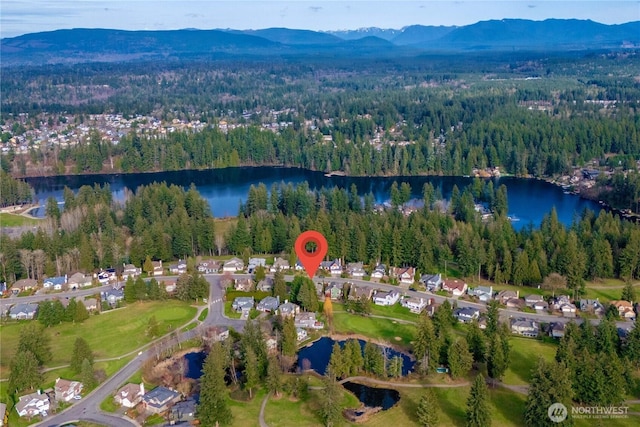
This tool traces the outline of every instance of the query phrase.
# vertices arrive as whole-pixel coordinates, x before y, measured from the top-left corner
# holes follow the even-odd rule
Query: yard
[[[386,319],[355,315],[344,313],[334,313],[333,320],[333,325],[335,333],[348,335],[353,334],[361,335],[379,340],[385,341],[390,344],[397,344],[405,346],[409,346],[415,335],[415,326],[411,324],[401,323],[391,319]]]
[[[150,342],[150,338],[146,336],[146,329],[150,317],[155,316],[160,325],[160,330],[166,333],[182,326],[192,319],[196,313],[196,308],[175,300],[168,301],[136,303],[120,309],[107,311],[91,317],[81,324],[63,323],[54,327],[47,328],[46,332],[50,338],[52,358],[46,367],[55,367],[68,364],[76,337],[82,337],[86,340],[98,359],[122,356]],[[8,378],[8,365],[16,350],[19,338],[20,330],[25,322],[14,322],[0,325],[0,378]]]
[[[16,214],[8,213],[0,213],[0,228],[11,227],[16,227],[34,225],[38,224],[38,219],[31,218]]]
[[[511,348],[509,367],[506,372],[503,381],[505,384],[514,385],[527,385],[531,376],[531,371],[535,366],[539,357],[541,357],[548,361],[552,360],[555,356],[557,346],[553,344],[530,338],[518,337],[513,336],[509,341]]]

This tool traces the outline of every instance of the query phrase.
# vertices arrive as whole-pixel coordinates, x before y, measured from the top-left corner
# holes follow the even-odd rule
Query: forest
[[[519,285],[537,285],[554,272],[566,277],[566,285],[576,298],[583,292],[586,279],[617,277],[630,280],[640,278],[640,226],[603,211],[597,214],[587,210],[569,228],[560,223],[553,211],[545,217],[539,229],[525,228],[516,232],[506,216],[508,189],[504,186],[495,189],[492,182],[475,179],[474,184],[462,189],[454,188],[450,203],[445,203],[429,183],[423,189],[424,207],[408,215],[400,212],[412,190],[407,183],[392,185],[390,197],[393,207],[383,210],[375,207],[371,193],[360,199],[355,186],[311,191],[308,185],[277,184],[268,190],[264,184],[250,187],[247,200],[235,222],[224,232],[218,230],[207,204],[194,186],[185,191],[181,187],[159,183],[139,187],[135,193],[127,194],[123,202],[114,202],[109,186],[83,186],[76,195],[69,188],[64,191],[64,211],[52,198],[47,202],[45,224],[16,238],[0,235],[2,275],[11,283],[20,278],[40,279],[77,270],[89,272],[130,262],[140,266],[149,258],[168,261],[180,258],[232,254],[292,254],[294,240],[303,230],[314,229],[324,233],[329,244],[328,258],[340,258],[345,262],[359,261],[371,266],[379,262],[394,266],[415,266],[421,274],[443,271],[446,262],[455,263],[462,278],[479,274],[495,282]],[[474,207],[475,202],[484,202],[493,209],[493,219],[483,220]]]
[[[289,61],[266,63],[257,60],[171,63],[91,64],[57,67],[28,67],[7,69],[0,84],[3,92],[2,117],[4,145],[14,133],[36,129],[47,133],[54,123],[67,123],[67,133],[89,121],[91,114],[119,114],[137,121],[114,144],[95,128],[76,145],[62,146],[28,141],[28,154],[10,152],[2,157],[2,169],[18,176],[36,173],[77,174],[220,168],[243,165],[279,165],[364,176],[394,176],[428,174],[466,176],[491,167],[516,176],[547,177],[570,174],[578,167],[597,167],[612,173],[600,178],[601,198],[617,208],[637,210],[640,186],[636,163],[640,157],[640,115],[637,101],[640,97],[640,83],[632,72],[638,66],[635,53],[591,53],[586,54],[534,55],[447,56],[387,61],[368,60],[315,62]],[[140,129],[153,118],[169,124],[176,120],[204,125],[201,131],[185,130],[161,133]]]

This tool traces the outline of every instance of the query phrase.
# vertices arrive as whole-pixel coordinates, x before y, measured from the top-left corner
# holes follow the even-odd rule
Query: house
[[[179,259],[177,263],[169,265],[169,272],[172,274],[183,274],[187,272],[187,264],[185,260]]]
[[[401,299],[401,305],[409,309],[413,313],[419,313],[428,305],[428,300],[423,298],[413,297],[409,297]]]
[[[286,303],[281,304],[278,309],[280,315],[284,318],[290,317],[294,317],[300,310],[299,306],[293,303],[286,301],[284,302]]]
[[[258,291],[267,292],[271,292],[273,288],[274,284],[274,279],[271,277],[266,277],[258,283],[257,288]]]
[[[143,269],[135,267],[135,265],[131,264],[124,264],[123,262],[123,265],[122,280],[126,281],[129,277],[135,278],[141,275]]]
[[[94,275],[98,282],[103,285],[116,280],[116,276],[115,269],[107,269],[109,270],[104,270],[100,271],[97,275]]]
[[[324,292],[324,283],[322,282],[314,282],[314,286],[316,293],[317,297],[318,295],[319,300],[323,300]]]
[[[535,304],[542,302],[544,299],[541,295],[535,294],[531,294],[526,296],[525,296],[524,300],[527,307],[529,307],[533,308]]]
[[[316,317],[316,313],[312,312],[300,312],[295,315],[294,324],[297,328],[322,329],[325,325],[321,322],[317,321]]]
[[[386,266],[383,264],[380,264],[376,265],[370,276],[372,280],[380,280],[386,276]]]
[[[49,290],[54,290],[58,291],[63,290],[67,283],[67,276],[65,275],[63,276],[59,276],[47,278],[43,280],[43,288]]]
[[[39,415],[46,416],[50,406],[49,396],[39,391],[37,392],[19,397],[19,401],[15,405],[16,410],[20,417],[33,417]]]
[[[579,303],[580,310],[586,313],[596,314],[594,315],[600,316],[604,315],[605,311],[604,306],[600,303],[598,298],[594,299],[581,299]]]
[[[537,337],[539,333],[539,328],[538,323],[534,321],[529,319],[513,319],[511,322],[511,329],[512,333],[527,337]]]
[[[73,290],[77,289],[91,286],[93,283],[93,278],[90,276],[85,276],[82,272],[77,272],[68,278],[67,285],[68,289]]]
[[[355,263],[348,263],[346,269],[348,275],[352,278],[363,278],[365,274],[365,271],[362,262],[357,262]]]
[[[249,258],[248,267],[247,265],[247,270],[249,274],[252,274],[258,266],[265,267],[266,267],[266,259],[264,258]]]
[[[570,317],[572,318],[576,316],[576,311],[577,311],[576,307],[573,303],[567,302],[569,303],[564,303],[560,304],[559,309],[564,317]]]
[[[210,274],[217,273],[220,269],[220,264],[218,261],[210,260],[200,262],[197,267],[198,272],[205,274]]]
[[[284,259],[280,257],[277,257],[274,261],[273,265],[271,266],[269,272],[274,273],[278,271],[286,270],[290,270],[290,265],[289,261]]]
[[[452,293],[453,296],[460,296],[464,294],[468,288],[467,284],[461,280],[455,279],[444,279],[441,284],[442,290]]]
[[[171,408],[171,415],[170,417],[173,422],[177,424],[182,424],[185,422],[190,424],[195,419],[196,407],[196,401],[192,398],[185,399],[187,400],[176,402]]]
[[[297,271],[302,271],[304,270],[304,266],[302,264],[300,260],[297,260],[295,264],[294,270],[295,269]]]
[[[151,413],[158,414],[167,411],[171,405],[178,402],[181,398],[180,393],[171,389],[161,386],[159,386],[148,392],[142,397],[142,402],[146,410]]]
[[[249,292],[253,290],[253,286],[254,284],[252,279],[250,278],[239,278],[235,280],[234,289],[237,291]]]
[[[349,300],[359,300],[363,298],[367,299],[371,299],[372,293],[373,293],[373,289],[367,286],[352,285],[348,296]]]
[[[553,300],[552,304],[552,308],[555,310],[560,310],[562,305],[565,304],[570,304],[571,302],[569,296],[565,295],[557,295]]]
[[[549,336],[553,338],[560,338],[564,337],[565,331],[565,324],[561,322],[553,322],[549,324]]]
[[[14,320],[19,320],[34,319],[38,309],[38,304],[34,303],[19,303],[12,306],[9,312],[10,318]]]
[[[415,280],[415,268],[411,267],[397,267],[393,269],[393,275],[400,283],[405,284],[413,284]]]
[[[132,408],[141,402],[142,398],[145,393],[144,386],[142,382],[138,384],[129,383],[124,386],[118,390],[114,396],[115,403],[121,406],[128,408]]]
[[[164,280],[161,282],[164,286],[166,294],[172,294],[176,291],[177,287],[177,282],[174,280]]]
[[[475,319],[479,318],[480,313],[479,309],[471,307],[464,307],[455,309],[453,313],[454,317],[456,317],[459,322],[464,323],[468,323]]]
[[[331,282],[324,291],[329,294],[331,299],[334,300],[341,300],[343,296],[343,285],[340,283],[336,282]]]
[[[118,301],[124,300],[124,290],[120,289],[108,289],[108,290],[101,292],[101,300],[108,302],[111,306],[115,306]]]
[[[205,333],[205,337],[208,341],[213,342],[220,342],[225,340],[229,338],[229,328],[225,326],[212,326],[207,329]]]
[[[426,274],[422,275],[419,281],[426,287],[427,291],[431,292],[435,292],[441,289],[443,283],[442,278],[440,273],[436,274]]]
[[[280,304],[279,297],[267,296],[258,303],[256,308],[258,311],[271,313],[275,313],[278,308]]]
[[[152,261],[152,266],[153,268],[151,272],[149,272],[149,275],[154,277],[158,276],[162,276],[164,273],[163,265],[161,260],[157,261]]]
[[[543,312],[548,310],[549,309],[549,305],[546,301],[542,300],[542,301],[534,303],[532,307],[537,312]]]
[[[478,286],[470,290],[469,288],[468,295],[477,297],[480,302],[486,303],[492,299],[493,295],[493,286],[486,287],[488,286]]]
[[[330,275],[334,276],[338,276],[342,274],[343,269],[341,263],[339,259],[335,259],[331,261],[325,261],[321,262],[320,267],[322,269],[329,273]]]
[[[524,308],[525,303],[522,299],[518,298],[510,298],[504,302],[504,304],[507,308],[514,309],[519,309]]]
[[[30,290],[35,289],[38,285],[36,280],[32,279],[19,279],[21,280],[16,281],[11,288],[11,290],[13,294],[17,294]]]
[[[390,291],[379,291],[374,295],[373,300],[374,304],[382,306],[389,306],[393,305],[398,302],[400,295],[399,291],[392,290]]]
[[[80,397],[83,387],[83,383],[76,381],[71,381],[59,378],[57,378],[54,387],[55,397],[56,401],[61,402],[70,402],[70,401]]]
[[[499,292],[498,293],[496,297],[496,301],[497,299],[501,305],[506,305],[507,301],[511,299],[518,299],[519,297],[519,291],[515,292],[516,291],[507,290],[503,290]]]
[[[237,312],[247,311],[253,308],[254,306],[254,297],[252,296],[250,297],[236,297],[232,304],[232,308]]]
[[[634,312],[632,303],[624,300],[615,300],[610,302],[610,304],[616,307],[618,311],[620,318],[626,320],[634,320],[636,316],[635,312]]]
[[[242,260],[238,258],[235,257],[231,259],[224,262],[223,267],[223,272],[233,272],[242,271],[244,268],[244,264]]]
[[[82,300],[82,302],[87,310],[88,311],[94,311],[98,309],[98,303],[96,298],[86,298]]]
[[[302,328],[298,328],[296,329],[297,335],[297,339],[298,341],[302,341],[308,337],[308,334],[306,330]]]

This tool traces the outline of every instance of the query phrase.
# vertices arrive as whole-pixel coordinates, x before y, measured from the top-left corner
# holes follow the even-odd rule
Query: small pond
[[[208,354],[204,352],[191,352],[184,355],[187,364],[186,367],[185,378],[200,379],[202,374],[202,370],[205,360]]]
[[[390,389],[370,387],[365,385],[351,382],[345,382],[343,387],[353,393],[365,406],[373,408],[379,407],[383,410],[391,409],[400,399],[399,391]]]
[[[328,337],[323,337],[302,349],[298,353],[298,367],[301,369],[312,369],[318,373],[324,375],[331,356],[333,346],[336,341]],[[401,356],[403,360],[402,374],[406,375],[414,369],[414,361],[407,355],[388,347],[384,347],[389,359],[396,356]],[[358,340],[363,350],[367,341],[362,340]],[[340,346],[343,347],[346,341],[339,341]]]

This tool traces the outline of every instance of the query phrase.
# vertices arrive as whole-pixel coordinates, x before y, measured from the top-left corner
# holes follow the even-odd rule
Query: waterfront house
[[[206,329],[204,337],[206,341],[213,342],[220,342],[226,340],[229,336],[229,328],[225,326],[213,326]]]
[[[306,330],[302,328],[297,328],[296,331],[297,335],[297,339],[298,341],[302,341],[306,339],[308,336],[308,334]]]
[[[295,315],[294,324],[297,328],[321,329],[325,326],[322,322],[317,321],[316,317],[316,313],[312,312],[300,312]]]

